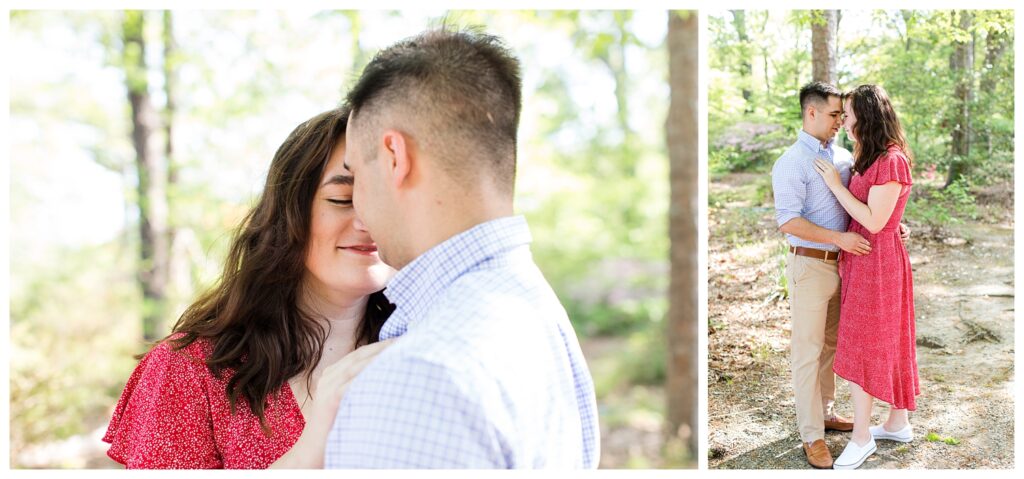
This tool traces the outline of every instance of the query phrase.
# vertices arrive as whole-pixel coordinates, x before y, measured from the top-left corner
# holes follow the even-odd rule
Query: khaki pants
[[[786,270],[791,310],[791,365],[799,433],[804,442],[811,442],[824,437],[824,417],[831,414],[835,396],[835,376],[832,369],[835,354],[840,308],[840,282],[836,261],[828,261],[795,255],[791,251],[787,257]]]

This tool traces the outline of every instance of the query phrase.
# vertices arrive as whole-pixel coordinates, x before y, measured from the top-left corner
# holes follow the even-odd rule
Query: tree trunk
[[[911,27],[911,23],[915,14],[913,10],[901,10],[900,12],[904,22],[906,30],[906,37],[904,49],[904,52],[909,52],[911,48],[912,42]]]
[[[838,18],[838,12],[834,10],[813,10],[812,15],[812,77],[813,81],[820,81],[835,85],[837,80],[836,61],[837,46],[836,37]]]
[[[733,24],[736,31],[738,40],[740,44],[739,53],[739,73],[741,81],[741,93],[745,103],[744,110],[745,114],[753,113],[753,103],[751,100],[752,94],[751,85],[753,73],[749,42],[749,36],[747,32],[745,10],[732,10],[733,18]]]
[[[669,223],[671,271],[670,275],[669,306],[667,318],[668,332],[667,398],[669,435],[670,439],[684,441],[694,459],[698,452],[698,382],[697,377],[698,353],[698,307],[697,220],[699,213],[697,202],[698,182],[698,46],[698,16],[695,11],[682,12],[670,12],[667,39],[669,58],[670,105],[666,125],[666,135],[670,166],[670,194]]]
[[[166,295],[168,261],[166,169],[154,136],[159,127],[159,117],[151,102],[148,89],[147,71],[145,59],[144,14],[140,11],[126,11],[123,22],[123,54],[125,75],[132,122],[132,142],[135,149],[138,181],[137,191],[139,211],[140,258],[138,277],[143,293],[143,339],[147,341],[155,340],[163,335],[163,318]]]
[[[985,43],[985,53],[984,68],[981,74],[980,85],[979,89],[982,95],[990,96],[981,103],[984,105],[992,105],[992,98],[997,98],[995,90],[999,78],[997,77],[998,65],[1009,44],[1009,38],[1005,31],[994,29],[987,32]],[[976,143],[984,144],[989,158],[994,152],[991,129],[987,125],[975,135]]]
[[[164,49],[163,68],[166,101],[163,116],[165,143],[164,157],[167,165],[167,195],[168,213],[167,228],[168,256],[167,289],[166,293],[168,297],[165,311],[173,315],[180,314],[187,306],[193,295],[193,288],[191,274],[192,257],[189,253],[194,249],[195,234],[182,234],[180,220],[174,209],[175,199],[181,193],[177,190],[180,165],[174,156],[174,128],[176,109],[177,66],[179,62],[177,46],[173,31],[173,13],[166,9],[163,13],[163,45]]]
[[[633,133],[629,126],[629,99],[628,95],[630,80],[627,72],[626,57],[626,51],[628,44],[628,22],[631,17],[631,11],[616,11],[612,13],[615,25],[614,40],[611,46],[598,55],[598,59],[608,70],[614,81],[614,93],[617,107],[616,122],[625,139],[622,143],[624,149],[629,147]]]
[[[953,127],[951,133],[951,153],[952,159],[945,184],[945,188],[965,175],[969,167],[968,161],[971,141],[970,106],[973,88],[973,35],[967,40],[967,34],[971,29],[972,20],[971,13],[967,11],[959,11],[958,28],[963,32],[954,43],[955,47],[950,59],[950,67],[956,82],[954,94],[955,105]]]
[[[770,98],[773,97],[771,83],[770,66],[774,68],[774,62],[770,62],[771,54],[762,41],[762,46],[759,48],[762,60],[764,73],[764,77],[766,97]],[[764,38],[765,32],[770,15],[768,11],[761,11],[761,22],[757,31],[759,38]]]
[[[163,36],[164,50],[163,67],[166,102],[164,111],[165,157],[167,163],[168,191],[172,190],[177,183],[178,171],[178,166],[174,160],[173,147],[173,133],[174,117],[176,110],[176,96],[175,92],[176,82],[177,45],[173,33],[173,16],[172,11],[166,9],[163,13]]]

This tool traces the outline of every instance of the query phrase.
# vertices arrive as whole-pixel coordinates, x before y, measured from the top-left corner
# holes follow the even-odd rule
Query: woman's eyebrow
[[[347,175],[334,175],[324,182],[321,186],[325,186],[334,184],[349,185],[354,185],[354,180],[353,176]]]

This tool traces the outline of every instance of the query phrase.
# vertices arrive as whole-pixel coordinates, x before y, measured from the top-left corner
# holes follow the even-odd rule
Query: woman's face
[[[396,271],[381,261],[378,255],[376,245],[363,225],[357,221],[352,204],[352,177],[344,168],[344,140],[333,149],[313,201],[309,242],[306,260],[307,281],[311,280],[313,289],[325,295],[339,299],[358,298],[382,289]]]
[[[852,98],[849,98],[844,101],[843,110],[844,108],[844,117],[843,126],[847,133],[847,135],[852,141],[856,141],[853,129],[857,121],[853,109],[852,102]]]

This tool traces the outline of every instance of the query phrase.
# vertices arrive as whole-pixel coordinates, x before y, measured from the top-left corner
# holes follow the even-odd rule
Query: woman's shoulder
[[[119,406],[123,406],[135,396],[148,397],[185,389],[204,389],[208,380],[212,376],[205,362],[210,350],[209,340],[198,339],[180,347],[177,341],[183,335],[177,334],[166,338],[153,346],[142,358],[127,381]]]
[[[903,148],[896,144],[890,144],[887,149],[878,159],[878,161],[884,161],[904,163],[909,164],[909,159]]]
[[[883,184],[887,182],[894,181],[905,184],[912,184],[910,161],[903,148],[895,144],[890,144],[886,152],[882,153],[872,165],[865,172],[864,177],[874,184]]]
[[[159,365],[163,369],[169,367],[173,369],[190,371],[199,374],[208,369],[205,363],[212,351],[212,342],[207,338],[198,338],[183,345],[179,341],[184,337],[184,333],[176,333],[154,345],[141,361],[138,367],[153,365]]]

